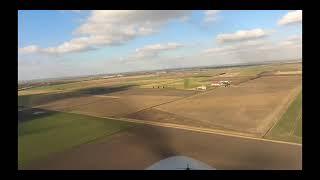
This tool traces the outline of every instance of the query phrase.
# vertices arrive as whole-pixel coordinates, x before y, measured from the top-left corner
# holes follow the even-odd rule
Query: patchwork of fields
[[[200,96],[196,96],[155,107],[155,108],[138,113],[135,113],[128,117],[144,119],[145,120],[155,120],[167,122],[167,116],[161,117],[161,114],[172,114],[186,120],[180,122],[176,120],[175,123],[183,124],[188,121],[190,126],[196,125],[200,127],[221,128],[225,128],[229,130],[234,130],[247,133],[256,134],[261,137],[281,115],[283,111],[287,106],[290,101],[298,92],[301,87],[301,77],[262,77],[229,88],[217,88]],[[186,119],[192,119],[193,121],[189,120]]]
[[[55,153],[57,157],[62,153],[87,143],[93,144],[98,143],[98,139],[104,139],[109,136],[114,137],[116,132],[125,133],[129,127],[137,124],[109,119],[107,117],[137,119],[147,123],[152,122],[167,124],[183,125],[188,127],[203,128],[222,131],[226,133],[242,133],[249,137],[272,139],[298,143],[302,143],[302,99],[301,88],[302,84],[301,63],[297,64],[265,65],[249,67],[238,67],[186,72],[177,72],[156,76],[146,75],[76,82],[58,85],[38,87],[20,91],[18,96],[19,164],[19,168],[26,168],[28,164],[41,164],[42,160],[48,158]],[[211,87],[210,83],[223,80],[232,82],[230,87]],[[161,134],[162,139],[153,136],[152,141],[171,141],[176,137],[164,138],[166,134]],[[197,91],[191,89],[204,84],[208,87],[206,91]],[[182,152],[191,152],[175,145],[175,154]],[[209,151],[218,147],[208,144],[203,147]],[[233,162],[228,162],[230,167],[242,168]],[[160,157],[150,156],[146,162],[153,161]],[[220,163],[220,167],[228,170],[228,165]],[[216,157],[212,159],[208,156],[208,162],[214,163]],[[164,153],[161,157],[170,156],[170,152]],[[293,148],[295,153],[302,153],[299,149]],[[148,138],[143,142],[137,144],[150,143]],[[118,147],[125,148],[125,145],[120,143]],[[260,148],[252,147],[256,153]],[[248,163],[243,169],[251,167]],[[164,151],[169,147],[162,147]],[[192,135],[187,135],[192,140]],[[90,152],[95,152],[90,147]],[[277,163],[272,162],[272,167]],[[206,156],[198,156],[203,159]],[[71,163],[76,161],[74,157]],[[224,145],[229,147],[230,143]],[[60,167],[63,161],[59,162]],[[300,166],[295,164],[295,168]],[[107,167],[112,169],[112,165]],[[286,151],[280,148],[282,152]]]

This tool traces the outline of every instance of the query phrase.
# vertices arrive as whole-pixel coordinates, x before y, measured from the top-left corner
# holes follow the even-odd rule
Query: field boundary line
[[[120,118],[104,117],[100,117],[102,118],[114,120],[124,121],[129,122],[143,124],[156,126],[172,128],[186,130],[197,132],[200,132],[212,134],[216,134],[226,136],[236,137],[240,138],[251,139],[255,140],[271,142],[278,143],[294,145],[298,146],[302,146],[302,144],[289,142],[276,140],[267,139],[255,137],[247,136],[239,134],[241,133],[236,133],[232,132],[228,133],[226,131],[220,130],[216,130],[204,128],[195,127],[183,125],[174,124],[170,123],[152,122],[150,122],[142,120],[131,119],[125,118]]]
[[[300,111],[296,119],[295,118],[294,127],[292,129],[290,133],[290,136],[294,135],[294,133],[297,127],[298,122],[302,117],[302,112]]]
[[[294,89],[292,94],[291,95],[291,99],[289,94],[288,100],[289,99],[285,104],[282,110],[281,115],[271,126],[264,134],[262,137],[264,138],[271,132],[273,128],[275,128],[278,123],[279,123],[282,118],[283,115],[287,112],[291,105],[296,99],[301,91],[301,87],[298,87],[296,93]]]
[[[235,132],[229,132],[221,130],[210,129],[206,128],[195,127],[183,125],[174,124],[170,123],[152,122],[143,120],[139,120],[126,118],[116,118],[112,117],[98,116],[85,114],[70,112],[61,111],[57,110],[54,110],[54,111],[67,113],[84,115],[93,117],[106,119],[118,121],[130,122],[133,123],[149,125],[163,127],[178,129],[204,133],[213,134],[224,136],[247,139],[256,140],[260,141],[277,143],[284,144],[299,146],[302,146],[302,144],[290,142],[275,140],[262,138],[254,137]]]

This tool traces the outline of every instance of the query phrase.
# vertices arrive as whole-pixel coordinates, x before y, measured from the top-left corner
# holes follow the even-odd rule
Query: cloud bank
[[[204,11],[205,16],[203,21],[206,23],[208,23],[213,22],[217,20],[217,16],[220,11],[221,10],[206,10],[208,11]]]
[[[295,10],[297,11],[293,11],[289,12],[278,21],[278,25],[286,25],[295,24],[302,23],[302,11],[300,10]]]
[[[225,34],[219,34],[216,39],[219,43],[235,42],[240,41],[252,40],[262,38],[267,36],[268,34],[268,32],[262,29],[258,28],[257,29],[247,30],[240,30],[233,33]]]
[[[73,32],[76,37],[55,47],[41,48],[36,45],[27,46],[19,49],[19,53],[30,53],[59,54],[63,54],[76,52],[87,51],[105,46],[121,45],[138,37],[145,36],[158,32],[164,26],[172,20],[183,20],[191,14],[191,11],[187,10],[179,10],[175,11],[169,10],[147,11],[138,10],[134,11],[106,10],[108,11],[100,10],[92,11],[90,15],[84,23]]]

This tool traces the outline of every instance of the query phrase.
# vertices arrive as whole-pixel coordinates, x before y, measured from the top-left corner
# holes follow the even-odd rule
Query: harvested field
[[[75,107],[78,106],[85,105],[96,102],[104,100],[104,98],[102,98],[94,96],[85,96],[87,97],[82,97],[70,98],[59,100],[42,105],[38,106],[39,107],[44,109],[48,109],[62,111],[66,110],[69,108]]]
[[[158,161],[173,155],[182,155],[191,157],[204,162],[218,169],[266,169],[270,170],[283,169],[302,169],[302,150],[301,146],[281,143],[278,143],[220,135],[194,132],[183,130],[150,126],[138,126],[101,140],[97,143],[84,144],[78,148],[56,154],[50,157],[35,162],[24,169],[75,170],[80,170],[84,169],[88,170],[135,169],[144,169]]]
[[[278,71],[274,74],[277,75],[289,75],[302,74],[302,71]]]
[[[176,124],[191,125],[196,126],[197,124],[200,126],[201,126],[201,122],[199,125],[198,121],[181,116],[171,113],[159,110],[155,108],[151,108],[144,111],[133,113],[126,116],[124,117],[129,118],[142,120],[159,121],[157,122],[170,123]]]
[[[133,85],[122,85],[118,86],[98,87],[84,88],[68,92],[58,93],[41,94],[29,95],[18,96],[18,106],[34,107],[35,106],[43,105],[57,101],[66,99],[70,98],[74,98],[85,97],[95,95],[106,95],[110,93],[128,90],[128,89],[132,88]]]
[[[299,89],[301,84],[301,76],[266,76],[250,80],[249,77],[225,77],[224,80],[231,80],[240,84],[225,88],[217,88],[194,97],[181,100],[178,99],[196,94],[197,92],[193,91],[169,89],[155,89],[133,88],[110,92],[104,95],[104,91],[95,95],[89,95],[98,93],[90,91],[86,94],[89,96],[64,99],[40,106],[41,108],[89,115],[101,117],[126,117],[136,119],[173,123],[198,127],[205,127],[215,129],[220,129],[233,130],[256,135],[261,137],[266,132],[281,115],[283,107],[287,105],[291,99]]]
[[[190,119],[192,118],[185,117],[172,113],[163,111],[156,108],[153,108],[137,112],[124,116],[126,118],[151,121],[157,122],[174,124],[183,125],[194,127],[209,128],[215,129],[226,130],[226,128],[216,126],[212,125],[209,124],[200,120]]]
[[[78,98],[72,98],[56,101],[52,103],[46,104],[38,107],[40,107],[45,109],[62,111],[67,112],[71,112],[95,116],[120,116],[136,112],[144,109],[153,106],[171,101],[181,98],[176,96],[154,96],[132,95],[127,96],[119,96],[118,98],[98,97],[94,96]]]
[[[108,95],[112,96],[129,95],[140,95],[159,96],[175,96],[179,97],[188,96],[196,93],[198,92],[185,90],[169,89],[165,89],[167,88],[162,89],[154,88],[156,89],[150,88],[131,88],[131,89],[124,91],[111,93]]]
[[[281,115],[291,99],[298,93],[301,87],[301,77],[267,77],[263,77],[246,82],[234,87],[224,88],[217,88],[212,91],[199,96],[193,97],[156,107],[156,109],[172,113],[181,116],[190,118],[202,122],[204,126],[221,127],[238,131],[256,134],[262,136]]]
[[[130,89],[121,91],[117,91],[104,94],[104,90],[99,94],[95,88],[95,92],[91,91],[86,92],[85,96],[82,94],[81,96],[77,97],[66,98],[43,104],[36,106],[44,109],[62,111],[67,112],[71,112],[95,116],[121,116],[129,114],[160,104],[173,101],[184,97],[190,95],[197,93],[193,91],[176,90],[172,89],[148,89],[132,88]]]
[[[35,89],[37,90],[23,90],[18,92],[19,97],[20,96],[31,95],[40,94],[55,93],[62,92],[62,90],[39,90]]]
[[[106,99],[102,98],[103,100],[99,101],[95,103],[91,103],[86,105],[79,106],[72,108],[68,108],[68,111],[76,113],[85,114],[95,116],[115,116],[119,117],[139,111],[150,107],[153,106],[171,101],[178,99],[180,97],[172,96],[158,96],[128,95],[126,96],[121,96],[121,98]]]
[[[81,81],[69,83],[32,88],[19,91],[18,100],[18,138],[19,169],[143,169],[164,158],[174,155],[184,155],[200,160],[218,169],[302,169],[301,146],[302,126],[302,94],[293,102],[302,88],[301,64],[270,65],[224,68],[175,72],[157,75],[142,75]],[[227,87],[211,87],[209,84],[220,81],[231,81],[231,85]],[[192,88],[184,84],[194,86],[207,85],[207,89],[203,91],[185,90]],[[152,88],[163,84],[168,85],[163,88]],[[189,83],[184,79],[191,79]],[[296,143],[282,142],[289,141]]]

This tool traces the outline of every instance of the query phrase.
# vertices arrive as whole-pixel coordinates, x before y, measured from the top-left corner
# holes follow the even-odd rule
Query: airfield
[[[301,63],[276,63],[272,64],[238,67],[208,68],[145,74],[88,80],[55,85],[41,86],[18,91],[19,169],[143,169],[160,160],[173,155],[185,155],[202,161],[218,169],[302,169],[302,68]],[[230,81],[231,85],[216,87],[210,85],[218,81]],[[205,86],[206,90],[196,90],[200,86]]]

